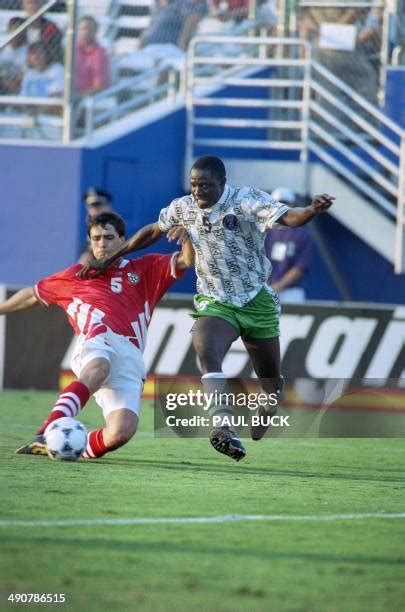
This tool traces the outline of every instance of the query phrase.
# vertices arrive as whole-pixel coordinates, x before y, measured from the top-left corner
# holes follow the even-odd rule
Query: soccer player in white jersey
[[[21,454],[46,454],[43,434],[49,423],[63,416],[75,417],[93,394],[103,413],[105,426],[89,433],[84,458],[96,458],[120,447],[130,440],[137,429],[143,383],[146,376],[143,354],[148,327],[154,307],[167,290],[194,262],[194,252],[188,240],[183,244],[182,251],[171,255],[153,254],[130,260],[121,258],[96,279],[89,281],[80,280],[76,275],[83,265],[78,264],[40,280],[35,286],[22,289],[0,305],[0,315],[24,309],[39,303],[45,306],[55,304],[65,310],[70,324],[79,337],[72,360],[72,368],[78,379],[64,389],[33,442],[17,450]],[[88,233],[93,254],[96,260],[103,258],[115,251],[125,240],[125,224],[120,216],[111,212],[106,212],[88,220]]]
[[[240,336],[251,358],[254,369],[265,392],[272,395],[281,393],[283,381],[280,368],[279,325],[279,302],[277,294],[266,284],[272,267],[265,253],[264,243],[266,231],[271,229],[274,223],[294,227],[303,225],[331,206],[334,198],[327,194],[317,195],[306,208],[291,208],[275,200],[265,192],[251,187],[236,188],[227,184],[225,166],[220,158],[212,156],[198,158],[191,168],[190,177],[191,194],[174,200],[161,211],[158,221],[143,228],[119,248],[115,254],[95,265],[101,271],[119,256],[150,245],[176,226],[184,228],[194,247],[198,294],[195,298],[196,321],[192,329],[193,344],[200,360],[204,390],[208,392],[225,392],[226,380],[222,370],[222,362],[232,343]],[[215,449],[238,461],[247,454],[232,427],[213,427],[210,433],[210,440]],[[267,430],[268,416],[273,416],[277,407],[258,408],[259,424],[251,427],[251,437],[256,440],[261,439]],[[217,405],[211,411],[212,415],[225,415],[231,412],[228,406]]]

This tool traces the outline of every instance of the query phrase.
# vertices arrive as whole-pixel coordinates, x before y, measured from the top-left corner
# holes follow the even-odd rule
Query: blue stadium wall
[[[80,212],[78,205],[78,195],[81,189],[82,151],[76,148],[2,145],[0,149],[0,198],[1,220],[0,261],[0,282],[10,286],[31,284],[43,276],[74,263],[77,256],[79,231]]]
[[[75,263],[85,243],[85,208],[81,198],[84,191],[91,185],[102,186],[114,195],[114,207],[127,221],[129,235],[145,224],[156,220],[159,210],[173,198],[181,194],[183,161],[185,146],[185,116],[182,110],[97,148],[83,147],[0,145],[0,167],[1,171],[0,190],[2,238],[0,242],[0,282],[10,287],[33,284],[42,277]],[[190,291],[194,280],[190,271],[187,278],[177,284],[177,291]],[[148,250],[170,251],[174,248],[164,240]]]
[[[141,226],[156,220],[159,209],[181,193],[185,145],[185,111],[182,109],[98,148],[81,147],[0,145],[0,182],[2,239],[0,243],[0,282],[10,286],[27,285],[48,274],[73,264],[77,259],[85,240],[85,212],[80,196],[89,185],[98,185],[114,193],[114,209],[127,219],[129,235]],[[325,214],[319,227],[330,247],[330,254],[350,289],[351,300],[393,303],[405,303],[405,277],[393,275],[392,266],[333,219]],[[338,300],[342,298],[318,251],[316,250],[308,280],[308,296],[312,299]],[[188,272],[185,279],[177,283],[174,290],[180,292],[193,292],[195,279],[193,273]],[[172,247],[163,239],[158,245],[148,250],[171,251]]]

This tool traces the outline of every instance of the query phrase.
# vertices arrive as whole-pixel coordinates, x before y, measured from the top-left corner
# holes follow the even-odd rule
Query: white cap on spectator
[[[295,202],[295,196],[294,191],[287,187],[283,187],[281,186],[277,188],[271,193],[271,197],[276,200],[285,203],[290,204],[294,204]]]

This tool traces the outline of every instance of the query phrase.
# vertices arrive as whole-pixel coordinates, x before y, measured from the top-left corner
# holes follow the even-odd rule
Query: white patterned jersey
[[[288,210],[288,206],[274,200],[269,194],[251,187],[236,188],[226,185],[220,200],[211,209],[200,209],[195,202],[193,195],[189,195],[173,200],[170,205],[162,210],[159,217],[159,228],[165,232],[175,225],[181,225],[186,229],[195,249],[196,257],[197,291],[218,301],[242,306],[251,301],[266,284],[271,271],[271,264],[266,256],[264,246],[265,232]]]

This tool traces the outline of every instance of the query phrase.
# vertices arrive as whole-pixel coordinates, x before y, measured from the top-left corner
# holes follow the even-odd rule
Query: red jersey
[[[145,346],[147,330],[154,307],[168,289],[183,272],[176,271],[174,255],[149,254],[133,260],[123,259],[119,260],[116,266],[108,268],[99,276],[93,279],[81,280],[75,275],[83,266],[78,264],[41,280],[34,287],[35,296],[44,305],[56,304],[66,311],[70,323],[76,333],[91,337],[101,332],[105,325],[115,333],[129,337],[143,351]]]
[[[75,87],[78,92],[85,92],[94,88],[107,88],[110,84],[110,73],[108,56],[104,48],[96,42],[88,46],[83,44],[79,41],[76,46],[76,60]]]

